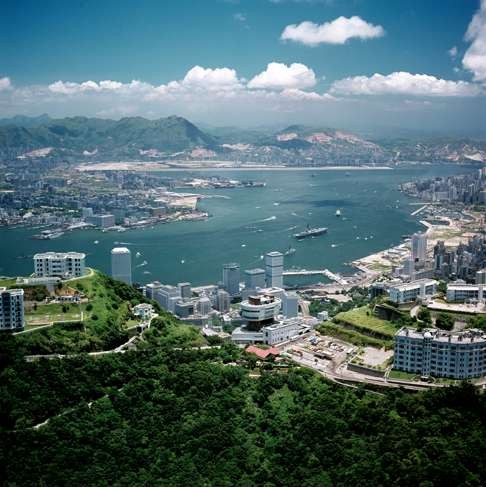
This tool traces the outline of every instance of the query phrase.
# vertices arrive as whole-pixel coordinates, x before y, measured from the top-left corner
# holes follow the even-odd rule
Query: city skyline
[[[106,117],[145,116],[150,118],[178,114],[201,124],[255,126],[295,122],[351,128],[385,126],[449,132],[468,131],[479,133],[485,117],[486,45],[486,1],[411,2],[390,6],[387,2],[307,1],[220,1],[196,4],[192,2],[144,2],[137,10],[127,2],[104,2],[99,5],[89,1],[69,8],[54,0],[41,5],[26,1],[8,5],[0,36],[0,42],[4,47],[2,69],[0,73],[0,106],[4,115],[37,115],[46,112],[55,117],[79,115]],[[105,16],[112,20],[105,26]]]

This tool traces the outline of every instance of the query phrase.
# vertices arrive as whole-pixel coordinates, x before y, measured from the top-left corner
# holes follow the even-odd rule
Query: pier
[[[423,210],[429,206],[428,204],[427,204],[423,206],[411,213],[411,216],[414,216],[418,214],[423,211]]]
[[[348,283],[347,281],[338,275],[326,269],[314,270],[300,269],[298,270],[292,270],[284,271],[283,274],[285,276],[292,276],[315,275],[323,275],[331,280],[336,282],[341,285],[347,285]]]

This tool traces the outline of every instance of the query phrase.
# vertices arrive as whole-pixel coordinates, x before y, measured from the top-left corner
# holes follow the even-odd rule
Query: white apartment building
[[[85,254],[76,252],[46,252],[44,253],[39,253],[34,255],[34,270],[36,277],[51,277],[70,278],[83,276],[85,272]]]
[[[484,293],[484,287],[486,287],[482,285],[467,284],[463,283],[458,284],[450,283],[447,286],[447,300],[451,302],[459,302],[470,301],[483,302],[485,298]]]
[[[286,341],[299,334],[302,330],[302,320],[298,319],[290,319],[282,321],[281,322],[266,326],[262,328],[263,336],[263,341],[265,344],[272,345]]]
[[[152,305],[147,303],[142,303],[135,306],[134,306],[132,311],[134,315],[138,317],[143,321],[149,320],[155,313]]]
[[[448,332],[436,329],[429,329],[420,332],[416,330],[404,327],[395,334],[394,361],[394,368],[402,371],[419,374],[425,376],[448,377],[458,379],[464,379],[482,376],[486,374],[486,333],[481,330],[470,329],[463,332]]]
[[[0,287],[0,331],[18,331],[24,329],[24,289],[7,289],[4,287]]]
[[[428,296],[433,296],[436,292],[437,281],[429,279],[422,279],[394,286],[389,288],[389,294],[390,300],[398,304],[415,301],[418,298],[424,299]]]

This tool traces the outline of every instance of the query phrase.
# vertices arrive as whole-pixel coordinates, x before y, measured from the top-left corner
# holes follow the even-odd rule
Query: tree
[[[452,330],[455,321],[454,320],[449,314],[445,313],[438,313],[437,317],[436,318],[435,325],[439,328],[445,330]]]
[[[417,317],[418,319],[426,324],[431,324],[432,322],[431,314],[428,308],[423,307],[422,306],[417,314]]]

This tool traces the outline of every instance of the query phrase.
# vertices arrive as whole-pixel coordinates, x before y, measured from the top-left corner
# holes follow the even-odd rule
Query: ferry
[[[295,234],[294,233],[293,237],[299,240],[309,237],[312,237],[321,235],[326,233],[328,229],[325,227],[318,227],[312,228],[308,225],[306,230],[303,231]]]

